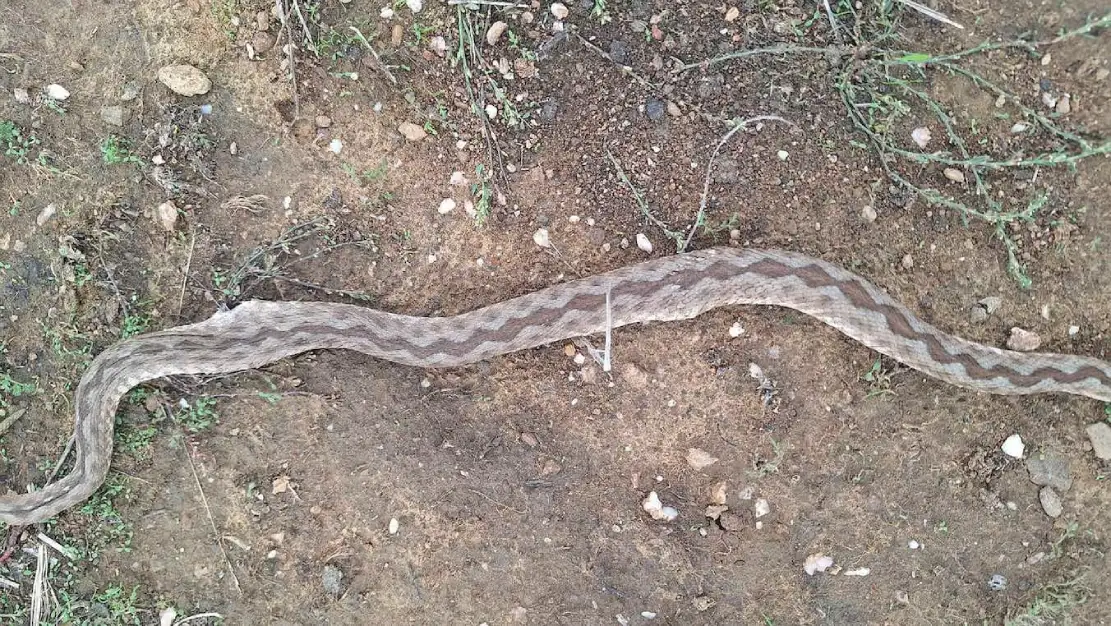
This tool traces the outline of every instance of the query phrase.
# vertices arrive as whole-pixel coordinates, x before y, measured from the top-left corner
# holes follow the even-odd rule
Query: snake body
[[[0,496],[0,520],[17,526],[41,522],[87,499],[105,480],[112,456],[114,415],[122,395],[140,383],[170,375],[227,373],[254,368],[314,349],[348,349],[400,364],[421,367],[461,366],[500,355],[639,322],[685,320],[717,307],[745,304],[783,306],[814,317],[872,349],[920,371],[954,385],[995,394],[1069,393],[1111,402],[1111,363],[1084,356],[1013,352],[966,341],[943,332],[916,317],[908,309],[858,275],[820,259],[785,251],[724,248],[713,249],[656,259],[595,276],[562,283],[474,311],[448,317],[411,317],[339,303],[249,301],[201,322],[129,338],[109,347],[95,358],[81,379],[75,396],[75,466],[69,474],[37,491]]]

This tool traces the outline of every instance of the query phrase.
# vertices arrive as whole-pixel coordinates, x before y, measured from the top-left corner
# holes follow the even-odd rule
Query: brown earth
[[[503,114],[490,123],[491,152],[454,55],[460,40],[457,7],[429,1],[421,13],[376,1],[300,3],[321,56],[311,54],[296,19],[296,95],[285,71],[287,34],[262,0],[15,3],[0,18],[0,116],[37,140],[24,164],[9,153],[0,172],[0,278],[5,380],[34,384],[37,394],[0,394],[0,408],[28,411],[2,438],[2,478],[12,490],[42,482],[71,431],[70,396],[86,360],[131,330],[186,324],[245,298],[353,300],[339,290],[369,294],[369,306],[416,315],[450,315],[559,282],[675,252],[661,228],[644,218],[615,161],[658,219],[684,235],[697,214],[709,157],[733,118],[780,116],[733,136],[713,165],[704,227],[691,244],[780,247],[812,254],[859,271],[940,328],[996,346],[1017,326],[1039,333],[1047,350],[1107,357],[1111,337],[1108,158],[1085,159],[1077,166],[990,174],[993,192],[1019,210],[1037,192],[1048,196],[1036,219],[1008,227],[1033,286],[1023,290],[1008,273],[1006,249],[985,223],[929,204],[890,181],[865,137],[849,120],[833,77],[846,60],[825,54],[772,54],[674,72],[675,65],[780,42],[820,47],[834,44],[826,16],[808,3],[745,2],[728,22],[728,5],[688,2],[608,2],[605,24],[586,3],[570,2],[569,36],[553,36],[549,8],[467,11],[482,59],[471,58],[472,86]],[[1105,558],[1111,525],[1108,468],[1094,457],[1083,427],[1105,417],[1099,402],[1060,396],[996,398],[946,385],[901,368],[808,318],[776,308],[708,312],[698,320],[617,331],[613,376],[555,345],[455,370],[420,371],[341,351],[306,355],[219,381],[179,379],[145,387],[121,408],[113,476],[91,506],[63,514],[40,530],[81,554],[73,561],[54,555],[49,577],[58,609],[48,623],[157,623],[159,610],[221,613],[228,623],[751,624],[1102,623],[1111,612]],[[1041,91],[1070,94],[1072,106],[1056,123],[1092,138],[1111,135],[1111,47],[1100,33],[1039,47],[1039,57],[999,49],[969,62],[1042,113]],[[887,46],[950,53],[990,40],[1048,40],[1106,9],[1099,1],[1037,4],[981,0],[937,7],[968,27],[961,32],[906,12]],[[922,85],[974,147],[1008,157],[1054,149],[1051,137],[1021,147],[991,94],[937,71]],[[998,446],[1017,432],[1031,454],[1067,458],[1073,479],[1057,519],[1046,516],[1024,462],[1005,457]],[[18,548],[0,570],[19,589],[4,589],[3,610],[15,624],[27,622],[35,559]],[[159,67],[185,62],[204,70],[214,87],[204,96],[178,97],[156,80]],[[976,201],[969,189],[947,181],[937,165],[900,169],[914,183]],[[918,101],[893,130],[900,138],[924,123],[942,144],[945,131]],[[253,252],[314,219],[317,230],[235,273]],[[674,522],[654,521],[640,506],[651,489],[680,514]],[[748,371],[751,361],[778,383],[776,401],[764,404]],[[526,118],[512,127],[488,77],[498,82]],[[834,568],[810,577],[802,564],[818,552],[834,558]],[[476,221],[463,208],[490,190],[490,216]],[[728,510],[715,521],[704,514],[723,481]],[[486,26],[501,18],[515,35],[487,45]],[[38,95],[53,82],[72,93],[54,108]],[[166,231],[155,208],[172,197],[180,214]],[[417,143],[396,129],[405,121],[436,131]],[[122,137],[124,162],[106,162],[104,141]],[[698,471],[686,461],[692,447],[720,460]],[[1003,303],[983,321],[969,315],[989,295]],[[103,107],[122,107],[123,126],[104,121]],[[218,422],[203,425],[205,398],[214,398]],[[550,231],[551,250],[533,243],[538,227]],[[350,28],[357,26],[383,60],[369,54]],[[655,242],[651,256],[637,248],[637,232]],[[446,38],[446,57],[429,49],[435,36]],[[436,208],[449,196],[459,205],[444,216]],[[477,186],[448,184],[456,170]],[[490,67],[504,58],[514,79]],[[322,581],[339,573],[338,591]]]

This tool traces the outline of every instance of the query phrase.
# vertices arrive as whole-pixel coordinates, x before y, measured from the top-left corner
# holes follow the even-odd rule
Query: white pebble
[[[468,181],[465,175],[462,171],[456,171],[452,173],[449,181],[451,185],[457,186],[461,186],[466,185]]]
[[[643,502],[642,506],[655,520],[672,521],[678,516],[677,510],[671,507],[663,506],[656,492],[652,490]]]
[[[908,545],[909,549],[914,550],[918,549],[922,546],[921,545],[918,541],[914,540],[909,540]]]
[[[540,247],[547,248],[551,247],[550,237],[547,229],[541,228],[536,230],[533,236],[533,241]]]
[[[1068,329],[1068,336],[1073,337],[1077,335],[1080,331],[1080,327],[1076,325],[1070,325]]]
[[[1001,449],[1005,454],[1014,458],[1022,458],[1025,450],[1025,446],[1019,434],[1013,434],[1005,440],[1001,446]]]
[[[744,334],[745,330],[739,321],[732,324],[729,330],[729,334],[731,338],[736,338]]]
[[[861,577],[870,575],[870,568],[864,567],[854,569],[845,571],[844,574],[846,576],[859,576]]]
[[[929,143],[932,137],[929,129],[925,127],[920,127],[913,130],[911,134],[914,142],[921,148],[925,148]]]
[[[422,0],[406,0],[406,4],[411,11],[415,14],[420,13],[423,8],[423,4]]]
[[[651,253],[653,250],[653,246],[651,242],[645,234],[641,233],[637,233],[636,238],[637,246],[642,250],[647,253]]]
[[[806,574],[812,576],[816,573],[824,571],[833,565],[833,559],[821,553],[808,555],[804,563],[804,570]]]
[[[767,500],[762,498],[760,498],[755,501],[753,506],[755,518],[760,518],[770,513],[770,506]]]
[[[393,9],[389,7],[383,7],[380,12],[380,18],[387,20],[394,18],[395,13]]]
[[[779,150],[777,153],[778,158],[782,161],[788,160],[789,154],[787,151],[783,150]]]
[[[46,95],[53,100],[62,101],[66,100],[70,96],[70,92],[59,84],[50,84],[45,89]]]
[[[341,140],[337,138],[333,138],[329,144],[329,150],[338,155],[342,150],[343,144]]]
[[[450,212],[456,208],[456,203],[454,199],[450,198],[445,198],[440,203],[437,210],[439,214],[444,215]]]
[[[560,20],[566,19],[569,14],[569,9],[564,4],[560,3],[553,3],[550,8],[552,15],[556,18]]]
[[[399,530],[399,520],[396,518],[391,518],[388,525],[388,531],[390,535],[396,535]]]
[[[492,120],[496,118],[498,114],[498,110],[495,106],[491,104],[487,104],[485,107],[485,112],[488,118],[488,119]]]

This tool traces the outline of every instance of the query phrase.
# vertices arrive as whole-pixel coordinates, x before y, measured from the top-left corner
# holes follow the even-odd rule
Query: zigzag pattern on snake
[[[588,278],[566,282],[461,315],[435,318],[398,315],[348,304],[251,301],[201,322],[134,337],[115,344],[96,357],[82,377],[75,396],[75,464],[70,474],[36,492],[0,496],[0,520],[16,526],[41,522],[87,499],[104,482],[111,462],[114,416],[122,395],[140,383],[170,375],[228,373],[257,367],[310,350],[346,348],[400,364],[422,367],[458,366],[566,339],[606,331],[608,303],[613,328],[635,323],[689,319],[716,307],[736,305],[771,305],[785,307],[813,316],[859,342],[910,367],[954,385],[995,394],[1069,393],[1111,402],[1111,364],[1093,357],[1011,352],[960,339],[937,329],[858,275],[819,259],[786,251],[716,248],[649,261]]]

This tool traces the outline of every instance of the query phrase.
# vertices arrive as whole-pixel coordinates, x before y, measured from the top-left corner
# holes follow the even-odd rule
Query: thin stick
[[[782,118],[772,115],[766,115],[746,119],[736,123],[719,141],[712,153],[707,165],[703,191],[701,197],[699,211],[685,241],[679,251],[685,251],[689,246],[697,229],[701,226],[705,217],[705,212],[708,201],[708,194],[712,171],[713,162],[721,149],[738,130],[746,127],[749,123],[763,121],[779,121],[792,124]]]
[[[69,439],[64,450],[44,484],[48,484],[52,483],[58,474],[65,461],[71,452],[75,443],[75,433]]]
[[[911,0],[897,0],[902,4],[928,17],[963,30],[965,27],[953,21],[945,15],[937,11]],[[828,8],[828,0],[827,1]]]
[[[844,41],[837,22],[831,8],[828,0],[823,0],[823,5],[829,21],[832,33],[839,44],[843,44]]]
[[[612,289],[607,289],[606,296],[606,324],[605,343],[602,367],[604,372],[611,372],[611,367],[612,331],[613,327],[612,312],[612,303],[611,299],[612,293]]]
[[[36,568],[31,601],[31,622],[32,626],[38,626],[41,622],[42,616],[46,602],[45,601],[45,587],[49,561],[47,557],[46,547],[42,544],[38,544]]]
[[[40,532],[36,536],[41,542],[57,551],[71,561],[75,560],[75,556],[71,553],[70,549],[63,546],[46,535]]]
[[[2,421],[0,421],[0,435],[5,434],[17,420],[25,413],[25,409],[16,409]]]
[[[179,626],[193,620],[205,618],[214,618],[222,620],[225,618],[222,614],[213,612],[209,612],[207,613],[195,614],[174,622],[174,626]]]
[[[180,318],[182,308],[192,260],[195,246],[196,232],[192,227],[190,233],[191,234],[190,245],[186,264],[183,270],[183,278],[179,295],[179,300],[175,317]]]
[[[300,9],[298,0],[292,0],[292,6],[297,15],[304,30],[306,41],[309,47],[315,55],[319,56],[319,52],[312,38],[311,32],[305,19]]]
[[[296,62],[294,51],[296,46],[292,37],[291,30],[289,23],[289,14],[288,9],[284,10],[283,4],[284,0],[276,0],[277,5],[276,9],[286,35],[287,41],[286,47],[289,67],[289,73],[292,86],[292,95],[294,106],[294,119],[299,118],[299,100],[295,66]],[[306,36],[308,36],[307,24],[306,27]],[[292,1],[296,6],[296,0]]]
[[[367,39],[359,29],[354,26],[349,26],[350,30],[354,31],[358,38],[370,52],[374,58],[379,68],[386,76],[392,84],[397,85],[398,83],[397,79],[389,70],[387,65],[382,60],[378,53],[371,45]]]
[[[190,452],[186,449],[186,456],[189,462],[196,486],[201,497],[206,513],[208,519],[218,545],[225,560],[228,571],[233,581],[237,591],[242,595],[242,590],[239,582],[223,544],[220,534],[215,524],[212,512],[202,487]]]

